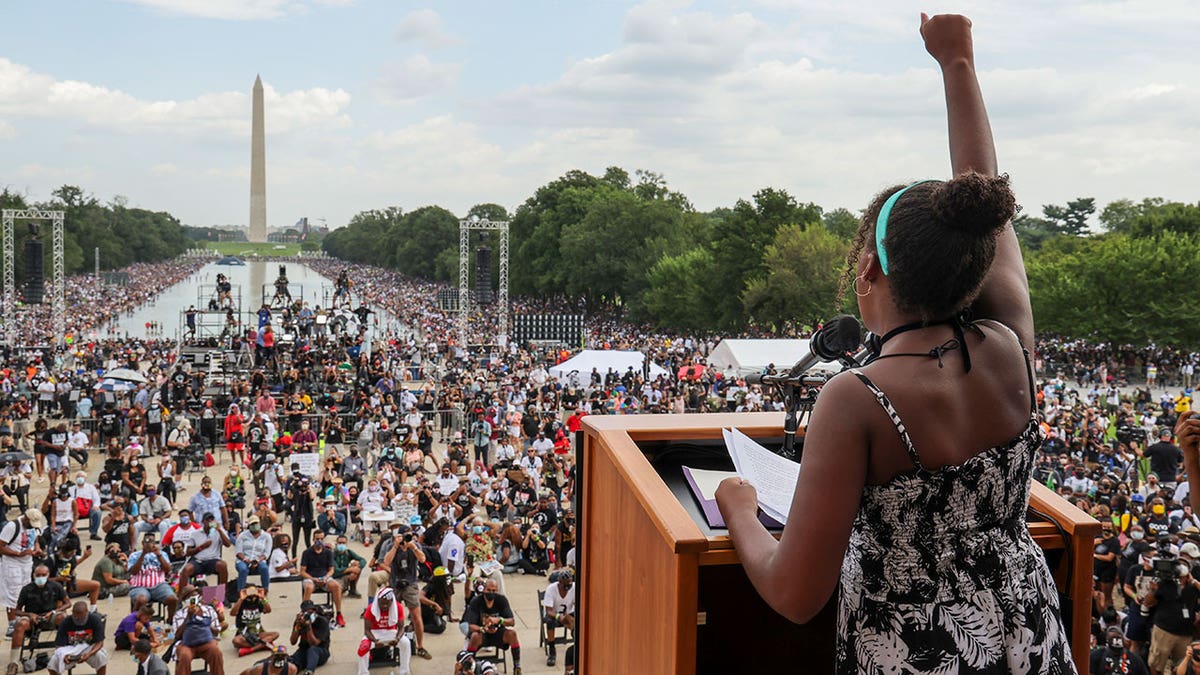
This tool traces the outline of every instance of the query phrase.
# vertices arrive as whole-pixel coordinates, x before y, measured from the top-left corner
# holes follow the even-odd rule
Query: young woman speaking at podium
[[[771,607],[798,623],[811,619],[838,590],[836,663],[838,672],[1075,673],[1050,571],[1025,522],[1031,473],[1041,441],[1028,347],[1033,341],[1033,320],[1021,252],[1010,222],[1016,206],[1006,176],[999,176],[989,122],[975,73],[970,21],[963,16],[921,16],[920,34],[943,74],[948,114],[952,180],[926,180],[887,189],[871,202],[857,233],[847,270],[866,328],[882,337],[875,360],[837,376],[824,385],[807,428],[800,476],[787,525],[778,541],[759,524],[754,486],[736,478],[723,481],[716,496],[746,573]]]

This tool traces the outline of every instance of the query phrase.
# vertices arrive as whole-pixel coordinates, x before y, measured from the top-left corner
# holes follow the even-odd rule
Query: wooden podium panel
[[[668,486],[639,444],[720,440],[722,428],[736,427],[754,439],[782,437],[783,413],[591,416],[584,418],[583,442],[579,452],[578,643],[577,661],[580,675],[619,673],[734,673],[753,663],[755,671],[804,663],[814,673],[832,671],[836,597],[809,624],[795,625],[771,610],[750,585],[727,533],[706,533]],[[1036,482],[1032,485],[1030,508],[1049,519],[1031,516],[1028,529],[1036,542],[1046,551],[1060,591],[1069,600],[1063,616],[1069,624],[1073,656],[1080,672],[1087,672],[1090,619],[1093,541],[1100,528],[1098,522]]]

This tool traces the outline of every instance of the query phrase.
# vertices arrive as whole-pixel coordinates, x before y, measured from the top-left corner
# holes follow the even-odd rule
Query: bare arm
[[[937,61],[942,71],[946,98],[952,172],[956,176],[971,170],[991,177],[997,175],[997,160],[990,125],[975,69],[970,19],[955,15],[941,15],[930,18],[922,14],[921,33],[928,51]],[[1033,344],[1033,321],[1028,289],[1028,282],[1018,241],[1010,222],[998,236],[995,258],[974,306],[975,315],[979,318],[993,318],[1012,328],[1027,347]]]
[[[1176,424],[1174,431],[1179,445],[1183,453],[1185,470],[1187,474],[1189,483],[1189,499],[1194,512],[1200,512],[1200,413],[1192,412],[1181,415]]]

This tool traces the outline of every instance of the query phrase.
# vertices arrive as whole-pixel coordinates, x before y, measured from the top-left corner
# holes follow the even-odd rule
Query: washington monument
[[[252,94],[252,131],[250,205],[250,216],[247,237],[250,242],[266,242],[266,212],[265,157],[263,86],[260,77],[256,76]]]

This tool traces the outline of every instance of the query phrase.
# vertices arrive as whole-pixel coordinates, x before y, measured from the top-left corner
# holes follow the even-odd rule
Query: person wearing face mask
[[[214,675],[223,674],[223,655],[217,638],[221,631],[220,619],[214,607],[201,602],[201,596],[197,588],[190,586],[182,586],[180,596],[183,600],[182,605],[173,615],[173,624],[174,632],[177,637],[175,675],[192,675],[192,659],[199,658],[204,660],[209,673]]]
[[[137,667],[136,675],[168,675],[168,667],[161,657],[154,653],[150,641],[142,639],[134,642],[131,649],[132,659]]]
[[[432,658],[424,647],[424,626],[420,610],[421,592],[418,583],[419,566],[425,563],[426,557],[419,538],[410,525],[402,525],[396,532],[393,543],[383,560],[383,566],[389,573],[387,584],[391,586],[412,616],[417,647],[416,654],[427,659]]]
[[[249,574],[258,573],[264,593],[269,590],[271,574],[269,563],[273,548],[271,536],[261,530],[261,522],[258,516],[251,516],[247,521],[247,528],[238,535],[235,544],[236,561],[235,565],[238,575],[237,585],[239,590],[246,588]]]
[[[318,589],[327,591],[330,595],[336,610],[336,621],[339,627],[344,626],[345,622],[341,611],[342,587],[332,575],[334,565],[333,552],[325,543],[325,534],[318,532],[314,537],[312,546],[304,551],[300,560],[300,575],[302,580],[303,598],[306,601],[310,599],[313,591]]]
[[[310,673],[329,660],[331,627],[329,620],[319,613],[316,605],[312,600],[306,599],[301,602],[300,611],[294,621],[290,640],[292,645],[297,645],[297,651],[291,655],[289,660],[302,671]]]
[[[192,513],[189,509],[181,509],[179,513],[179,522],[169,527],[163,535],[162,542],[163,546],[169,548],[177,540],[186,542],[192,530],[196,530],[200,528],[200,523],[195,520]]]
[[[97,613],[89,611],[85,602],[76,602],[72,607],[70,617],[59,623],[55,644],[55,650],[51,656],[47,668],[49,675],[57,675],[81,663],[86,663],[96,670],[97,675],[105,675],[108,661],[108,654],[104,649],[103,618]]]
[[[497,583],[490,579],[484,583],[483,592],[476,595],[469,603],[463,617],[469,628],[468,652],[477,652],[480,647],[494,647],[502,650],[511,649],[513,660],[513,675],[520,675],[521,671],[520,660],[521,650],[517,634],[513,627],[516,619],[506,597],[497,592]]]
[[[50,571],[47,565],[39,565],[34,569],[32,580],[21,588],[15,607],[15,619],[9,623],[12,627],[11,636],[10,664],[16,664],[18,652],[28,632],[35,627],[39,630],[49,630],[55,628],[65,617],[69,607],[69,599],[63,586],[50,578]]]
[[[1164,535],[1177,533],[1179,528],[1176,524],[1172,523],[1167,515],[1165,501],[1160,497],[1155,497],[1150,501],[1149,516],[1143,517],[1139,524],[1146,531],[1149,538],[1155,540]]]
[[[131,589],[123,552],[120,546],[116,544],[107,544],[104,557],[98,560],[92,571],[92,580],[100,585],[100,597],[124,597],[129,595]]]
[[[102,519],[101,496],[96,486],[87,482],[86,472],[80,471],[75,474],[73,484],[69,487],[70,497],[76,502],[79,519],[86,518],[89,522],[90,539],[94,541],[100,541],[99,531]]]
[[[144,494],[146,485],[145,476],[145,471],[138,456],[134,455],[127,460],[121,473],[121,490],[131,499],[135,499],[140,495]]]
[[[163,496],[158,494],[156,486],[148,486],[145,492],[145,497],[138,502],[138,520],[136,528],[138,534],[154,531],[162,535],[171,527],[172,523],[170,519],[172,508],[170,501]]]
[[[308,421],[302,421],[299,426],[299,430],[294,433],[293,438],[293,443],[294,451],[299,452],[316,452],[318,441],[317,433],[311,429]]]
[[[229,525],[228,509],[224,497],[217,491],[213,489],[213,482],[210,476],[204,475],[201,481],[201,490],[193,495],[189,503],[189,507],[194,519],[203,521],[203,517],[209,514],[213,515],[224,529],[228,529]]]
[[[574,633],[575,628],[575,608],[576,594],[573,582],[573,576],[570,570],[562,570],[558,575],[558,579],[549,584],[544,593],[542,604],[548,656],[547,666],[555,666],[556,657],[555,629],[561,627]]]
[[[347,535],[342,534],[337,537],[333,555],[333,576],[345,590],[348,597],[357,598],[362,596],[357,590],[357,583],[367,565],[367,561],[361,556],[349,548]]]
[[[1149,671],[1145,662],[1140,655],[1127,649],[1119,628],[1114,626],[1109,628],[1105,631],[1103,644],[1092,650],[1089,656],[1089,672],[1096,675],[1122,674],[1137,675],[1149,675]]]
[[[430,529],[434,532],[441,534],[441,542],[438,549],[442,564],[452,577],[460,577],[466,570],[464,563],[467,545],[463,535],[450,525],[448,520],[443,519],[434,522]],[[485,527],[481,519],[477,517],[472,520],[465,519],[459,526],[467,533],[465,537],[491,535],[490,528]]]
[[[242,672],[241,675],[296,675],[299,671],[296,665],[289,660],[287,647],[280,645],[273,648],[271,656],[267,659],[261,660]]]
[[[1103,612],[1112,601],[1112,593],[1117,574],[1120,545],[1119,539],[1116,535],[1111,520],[1101,519],[1102,526],[1101,531],[1096,538],[1094,549],[1094,576],[1099,592],[1098,611]]]
[[[228,582],[228,565],[222,558],[222,547],[233,545],[225,529],[218,524],[214,515],[210,512],[204,514],[201,528],[197,530],[190,530],[186,539],[179,538],[186,546],[186,554],[188,558],[180,573],[181,584],[189,583],[193,575],[203,575],[216,574],[220,586]]]
[[[364,636],[358,646],[357,652],[358,660],[357,675],[368,675],[372,655],[391,647],[398,647],[394,652],[397,658],[399,675],[408,675],[411,650],[407,636],[401,630],[404,618],[404,611],[401,603],[397,602],[393,589],[385,587],[378,590],[373,603],[369,604],[364,614]]]
[[[1143,602],[1143,606],[1153,610],[1153,615],[1148,664],[1153,673],[1168,673],[1187,658],[1198,611],[1200,611],[1200,584],[1192,578],[1190,566],[1185,561],[1177,559],[1175,563],[1175,580],[1161,581],[1157,578],[1152,579],[1149,585],[1149,592]]]
[[[344,510],[338,508],[337,502],[333,497],[325,500],[322,511],[319,515],[317,521],[318,529],[327,535],[333,537],[345,534],[346,530],[346,514]]]

